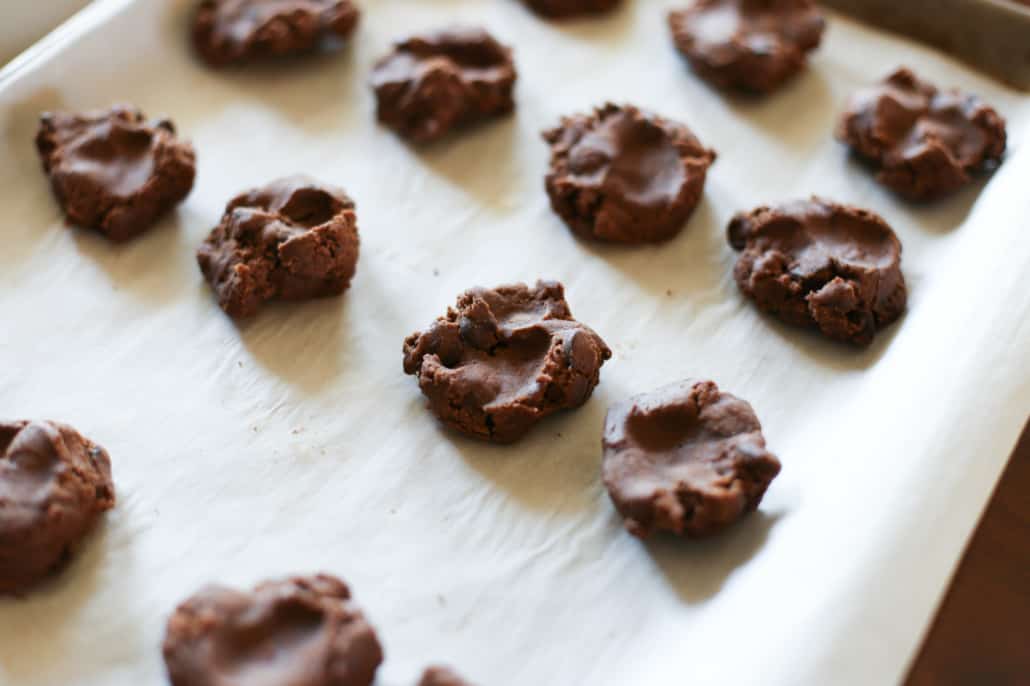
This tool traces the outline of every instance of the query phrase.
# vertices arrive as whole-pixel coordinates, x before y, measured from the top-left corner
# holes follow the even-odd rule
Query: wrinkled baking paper
[[[693,75],[669,43],[664,2],[636,0],[606,19],[547,24],[514,0],[369,0],[354,43],[341,54],[269,67],[212,72],[193,59],[186,40],[188,2],[113,0],[91,7],[0,76],[3,236],[0,258],[0,416],[62,418],[105,446],[112,456],[119,503],[61,576],[24,599],[0,601],[0,682],[18,686],[164,684],[160,647],[166,618],[178,602],[209,581],[247,587],[262,579],[324,569],[345,578],[380,633],[387,656],[378,684],[406,686],[428,662],[448,662],[482,685],[859,685],[896,683],[904,671],[1030,408],[1030,241],[1027,236],[1030,114],[1028,100],[928,49],[834,17],[809,70],[780,93],[759,101],[723,97]],[[589,404],[543,424],[515,447],[491,447],[440,429],[401,364],[402,338],[433,321],[466,287],[540,278],[563,280],[574,315],[597,330],[615,351]],[[715,541],[639,541],[624,532],[599,481],[600,435],[607,404],[684,377],[708,377],[752,403],[784,468],[756,514]],[[911,309],[866,351],[854,351],[760,315],[736,291],[724,229],[733,212],[814,193],[871,208],[889,219],[903,242]],[[686,123],[718,154],[702,202],[680,238],[655,248],[604,247],[575,240],[549,209],[542,179],[549,155],[539,131],[605,100],[635,103]],[[269,309],[239,327],[219,311],[195,264],[194,250],[238,191],[298,171],[344,186],[357,200],[363,247],[356,281],[343,298]],[[186,203],[147,236],[122,248],[63,225],[31,144],[39,110],[99,107],[123,100],[171,117],[199,151],[198,183]],[[917,207],[892,198],[830,135],[848,93],[906,63],[932,81],[980,93],[1008,118],[1012,150],[997,174],[942,203]],[[415,150],[375,124],[367,74],[395,37],[452,22],[481,23],[515,48],[519,74],[516,115],[423,150]]]

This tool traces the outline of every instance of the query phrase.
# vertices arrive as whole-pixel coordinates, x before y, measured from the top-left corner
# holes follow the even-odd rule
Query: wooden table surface
[[[907,686],[1030,686],[1030,426],[1029,422],[973,537],[906,682]]]

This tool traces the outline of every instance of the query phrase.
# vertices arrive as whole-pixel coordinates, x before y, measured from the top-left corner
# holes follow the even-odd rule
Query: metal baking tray
[[[1030,177],[1030,108],[1025,97],[942,53],[834,14],[808,70],[781,92],[763,100],[725,97],[691,74],[670,43],[664,13],[679,2],[638,0],[606,18],[552,25],[506,0],[363,0],[364,19],[352,44],[340,53],[255,69],[210,71],[193,58],[186,37],[191,0],[100,0],[0,72],[0,202],[5,217],[0,262],[0,416],[63,419],[108,448],[120,502],[59,578],[23,599],[0,601],[0,683],[20,686],[158,684],[164,679],[159,647],[167,616],[179,601],[210,581],[244,587],[266,578],[323,570],[347,579],[386,647],[380,686],[409,685],[428,662],[450,663],[475,683],[494,685],[885,684],[899,681],[1030,408],[1030,308],[1026,178]],[[543,424],[523,442],[503,449],[465,440],[439,428],[401,364],[402,338],[440,315],[464,288],[540,278],[562,280],[575,316],[598,331],[615,351],[589,404]],[[758,512],[721,538],[700,543],[663,539],[644,544],[624,532],[599,481],[601,426],[608,404],[687,376],[711,378],[752,403],[784,467]],[[761,316],[737,292],[724,228],[735,211],[815,193],[876,210],[896,228],[912,297],[908,313],[865,351],[849,350]],[[542,187],[548,156],[539,131],[606,100],[631,102],[685,122],[718,153],[700,206],[679,238],[658,247],[622,250],[579,242],[553,216]],[[343,186],[356,199],[363,251],[352,288],[341,298],[271,308],[241,327],[222,315],[197,269],[194,250],[238,191],[296,171]],[[198,150],[198,178],[189,200],[145,237],[122,247],[64,225],[31,145],[41,110],[94,108],[126,101],[172,119]],[[891,197],[831,136],[847,95],[904,62],[937,84],[979,93],[1009,119],[1010,152],[998,172],[943,203],[917,207]],[[454,21],[482,24],[514,48],[520,75],[515,115],[427,149],[412,149],[375,123],[367,74],[395,37]]]

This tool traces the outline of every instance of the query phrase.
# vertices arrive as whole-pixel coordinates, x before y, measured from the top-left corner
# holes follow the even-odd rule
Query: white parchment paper
[[[671,46],[663,18],[669,2],[636,0],[609,18],[558,25],[542,22],[513,0],[366,0],[361,30],[345,53],[273,67],[213,73],[195,62],[186,44],[187,2],[108,0],[90,8],[0,75],[2,249],[0,253],[0,415],[67,420],[110,450],[120,502],[63,575],[23,600],[0,600],[0,682],[17,686],[159,684],[165,679],[159,650],[165,619],[176,603],[208,581],[247,586],[265,578],[323,570],[345,577],[380,633],[388,656],[378,683],[403,686],[429,661],[446,661],[483,686],[543,684],[889,684],[899,680],[1030,408],[1029,194],[1028,101],[941,55],[835,17],[810,69],[784,91],[761,102],[723,98],[691,74]],[[575,316],[596,329],[616,351],[592,400],[582,409],[547,422],[516,447],[490,447],[439,429],[401,365],[401,339],[441,314],[463,288],[541,277],[563,280]],[[623,531],[599,480],[601,426],[608,403],[686,376],[707,377],[752,402],[784,467],[757,514],[726,535],[703,544],[664,539],[643,545]],[[867,351],[856,352],[762,317],[736,292],[723,228],[735,211],[814,193],[865,206],[884,214],[903,240],[911,310]],[[719,153],[701,205],[681,237],[654,249],[607,248],[578,242],[549,210],[541,182],[548,156],[538,131],[607,99],[637,103],[686,122]],[[219,311],[194,262],[194,250],[235,192],[299,170],[346,187],[358,203],[363,252],[354,286],[343,298],[269,309],[239,328]],[[199,178],[188,201],[151,234],[123,248],[63,225],[31,144],[41,109],[102,107],[118,100],[171,116],[199,150]],[[836,115],[848,93],[904,62],[937,82],[981,93],[1008,118],[1012,152],[994,178],[935,206],[911,207],[883,191],[830,137]],[[454,21],[481,23],[515,47],[520,76],[516,115],[426,150],[414,150],[375,124],[366,74],[394,38]]]

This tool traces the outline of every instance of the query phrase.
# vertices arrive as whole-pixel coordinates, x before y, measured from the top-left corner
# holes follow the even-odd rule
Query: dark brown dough
[[[733,273],[740,289],[762,309],[791,324],[817,328],[827,337],[860,345],[870,344],[876,331],[895,321],[904,311],[907,299],[906,284],[900,267],[902,247],[892,228],[874,212],[814,198],[773,207],[763,207],[735,216],[728,228],[728,240],[734,248],[742,251]]]
[[[203,589],[180,605],[169,619],[163,646],[164,658],[172,686],[370,686],[383,659],[383,652],[373,629],[351,599],[350,591],[344,582],[327,574],[261,583],[250,592],[215,586]]]
[[[683,381],[627,400],[608,409],[603,440],[603,480],[615,505],[630,532],[644,539],[660,530],[693,538],[716,534],[757,508],[766,490],[780,470],[780,461],[767,450],[759,421],[748,403],[720,390],[712,381]]]
[[[561,410],[578,408],[585,403],[598,383],[601,366],[612,354],[597,333],[573,319],[560,283],[540,281],[533,287],[519,284],[491,289],[475,288],[458,297],[457,304],[427,330],[410,335],[404,342],[404,372],[418,376],[419,386],[428,399],[430,409],[443,423],[464,434],[499,443],[511,443],[524,435],[543,418]]]
[[[851,100],[838,125],[836,137],[851,147],[854,152],[871,163],[877,170],[877,180],[900,195],[916,201],[933,200],[953,193],[971,181],[972,174],[994,170],[1000,163],[1006,147],[1006,121],[977,97],[953,91],[941,92],[934,86],[917,78],[910,70],[903,68],[894,72],[882,82],[859,92]]]
[[[721,88],[730,88],[762,94],[775,90],[805,66],[807,53],[819,46],[825,25],[824,17],[813,0],[697,0],[691,7],[670,13],[669,22],[675,45],[699,75]]]
[[[197,8],[193,23],[192,36],[195,49],[210,66],[219,67],[234,63],[271,59],[311,52],[319,48],[347,38],[353,33],[359,21],[360,13],[351,0],[203,0]]]
[[[68,425],[48,421],[0,422],[0,594],[20,593],[62,567],[70,558],[74,547],[94,526],[99,516],[114,506],[115,495],[109,456],[104,449],[85,438]]]
[[[426,669],[417,686],[472,686],[449,668],[440,666],[433,666]]]
[[[557,19],[562,19],[574,17],[601,14],[615,9],[621,4],[622,0],[524,0],[525,4],[538,14],[545,17]]]
[[[295,176],[273,182],[264,187],[246,192],[230,201],[220,222],[200,248],[197,255],[200,268],[217,295],[221,308],[235,319],[253,316],[265,302],[275,299],[298,300],[338,295],[347,288],[355,272],[359,251],[359,240],[354,202],[340,189],[322,185],[307,177]]]
[[[376,63],[370,81],[377,97],[377,118],[405,139],[420,143],[438,140],[456,129],[509,113],[514,109],[513,90],[517,76],[511,50],[497,41],[483,29],[471,27],[454,27],[410,38],[395,44],[393,51]]]
[[[105,111],[81,113],[46,112],[42,115],[36,145],[58,201],[70,223],[98,231],[113,241],[125,241],[144,233],[165,213],[184,200],[192,188],[195,175],[195,155],[191,144],[177,138],[173,124],[165,119],[148,121],[143,113],[133,107],[119,105]]]
[[[704,147],[686,126],[633,107],[609,104],[589,115],[577,115],[563,119],[560,126],[544,132],[543,137],[552,147],[550,169],[544,182],[553,209],[577,235],[584,238],[617,243],[643,243],[667,240],[679,233],[701,199],[708,168],[716,158],[715,152]]]

